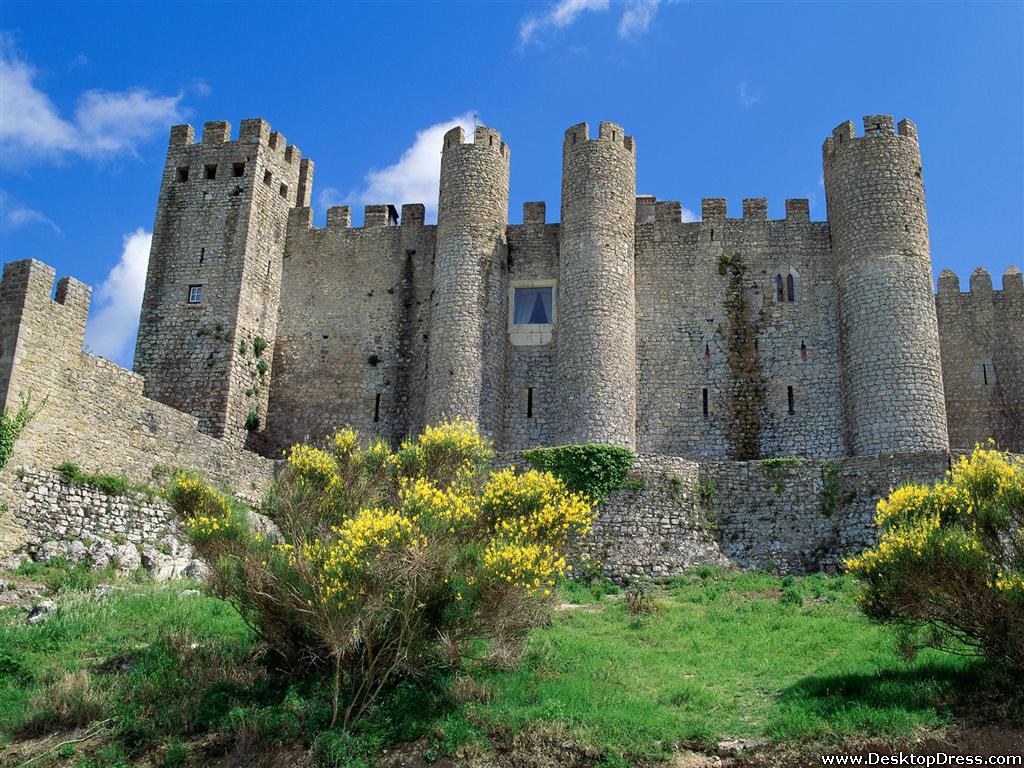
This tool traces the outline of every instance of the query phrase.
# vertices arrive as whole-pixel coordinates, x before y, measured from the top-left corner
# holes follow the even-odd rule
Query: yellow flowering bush
[[[865,586],[859,602],[868,617],[897,625],[909,651],[925,646],[980,653],[1024,669],[1024,458],[999,451],[990,443],[957,460],[943,481],[932,486],[911,485],[896,489],[877,505],[876,523],[880,530],[878,545],[846,561],[846,566]]]
[[[336,715],[347,721],[365,710],[394,677],[456,662],[469,643],[490,640],[495,657],[509,660],[509,649],[519,648],[527,630],[545,618],[558,580],[570,570],[565,552],[572,539],[589,531],[595,503],[546,472],[488,471],[492,448],[471,422],[456,420],[428,427],[421,435],[404,440],[396,451],[379,439],[365,446],[353,430],[341,430],[319,446],[297,445],[285,452],[284,467],[262,511],[280,527],[281,539],[236,534],[243,527],[231,521],[233,535],[225,535],[223,526],[237,517],[229,500],[194,477],[178,477],[172,498],[200,555],[210,564],[218,591],[236,604],[246,618],[296,676],[325,672],[332,674]]]

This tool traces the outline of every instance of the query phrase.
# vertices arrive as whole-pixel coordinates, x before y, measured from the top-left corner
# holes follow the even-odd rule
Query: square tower
[[[135,370],[145,377],[145,395],[198,417],[200,430],[239,445],[246,444],[264,424],[272,366],[288,211],[295,206],[308,206],[314,166],[263,119],[242,120],[239,139],[230,141],[231,129],[227,122],[206,122],[201,143],[196,144],[190,124],[172,127],[157,209],[134,363]]]

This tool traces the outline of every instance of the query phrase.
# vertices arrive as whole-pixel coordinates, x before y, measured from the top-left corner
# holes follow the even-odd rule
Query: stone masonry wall
[[[656,202],[653,220],[636,225],[637,422],[638,450],[691,457],[724,458],[733,456],[729,425],[741,417],[730,397],[737,373],[730,366],[730,348],[736,332],[727,309],[736,259],[741,264],[743,296],[748,305],[754,346],[747,362],[765,387],[754,424],[744,423],[761,456],[806,455],[823,458],[843,455],[835,295],[827,222],[810,222],[806,200],[786,200],[786,219],[767,221],[765,199],[745,199],[742,219],[727,218],[725,199],[704,199],[701,222],[682,223],[679,202]]]
[[[91,472],[117,472],[141,483],[150,480],[154,466],[195,468],[244,496],[258,498],[275,472],[274,462],[198,431],[197,418],[143,396],[143,378],[102,358],[81,351],[89,301],[88,287],[66,278],[61,281],[56,300],[51,299],[55,270],[39,262],[30,260],[5,264],[0,289],[0,408],[15,408],[23,395],[31,393],[39,411],[16,444],[14,453],[0,478],[0,496],[11,502],[14,467],[50,468],[68,460]]]
[[[330,209],[326,228],[311,228],[311,209],[297,209],[292,216],[285,260],[281,315],[275,354],[276,372],[271,388],[267,437],[271,456],[306,438],[317,442],[336,429],[345,426],[396,441],[421,427],[430,325],[430,296],[436,227],[424,226],[422,205],[403,206],[400,227],[389,221],[382,206],[368,206],[363,228],[351,228],[348,208]]]
[[[992,438],[1004,449],[1024,453],[1024,285],[1019,267],[1010,266],[1003,276],[1003,290],[993,290],[991,276],[982,269],[976,270],[970,280],[970,291],[961,293],[959,278],[953,273],[945,269],[940,276],[936,303],[937,307],[947,415],[950,444],[953,449],[968,450],[976,443]]]

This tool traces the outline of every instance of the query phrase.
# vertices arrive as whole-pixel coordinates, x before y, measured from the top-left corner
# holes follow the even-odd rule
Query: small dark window
[[[204,166],[204,176],[206,180],[215,180],[217,172],[217,167],[214,163],[214,165],[208,165]]]
[[[710,362],[711,355],[710,354],[709,344],[706,342],[704,353],[704,361],[706,364]]]
[[[527,388],[527,410],[526,417],[532,419],[533,417],[533,401],[534,387]]]
[[[786,279],[787,297],[787,301],[792,304],[795,300],[795,280],[793,274],[789,274]]]
[[[188,295],[188,303],[193,304],[197,304],[201,302],[202,292],[202,285],[190,285]]]
[[[204,263],[205,257],[205,248],[201,248],[199,258],[199,262],[201,265]]]
[[[279,193],[282,198],[287,198],[288,192],[288,186],[285,184],[281,184],[279,189]]]
[[[272,261],[268,260],[267,265],[267,270],[266,274],[267,278],[269,278],[271,273],[271,262]]]
[[[800,352],[802,362],[807,362],[807,350],[805,342],[801,341]]]
[[[706,417],[709,415],[709,398],[708,389],[704,388],[702,391],[702,406],[703,416]]]
[[[237,178],[244,176],[245,166],[245,162],[237,162],[232,165],[233,171],[233,176]]]
[[[613,142],[615,141],[617,137],[617,133],[616,131],[612,131],[612,137],[611,137]]]
[[[381,394],[377,393],[375,397],[375,404],[373,421],[376,423],[380,421],[380,410]]]
[[[988,371],[987,364],[983,362],[982,366],[983,382],[984,385],[988,385],[989,382],[988,377]]]
[[[710,228],[710,241],[714,241],[715,239],[715,235],[714,228]]]
[[[267,187],[271,186],[272,182],[272,174],[269,170],[265,172],[263,178],[263,182]]]
[[[183,166],[176,169],[176,181],[181,182],[187,182],[189,177],[189,166]]]
[[[787,387],[788,411],[789,414],[795,414],[794,401],[794,394],[792,385]]]
[[[577,134],[574,132],[572,136],[572,144],[576,144],[577,142]]]
[[[783,303],[785,300],[783,278],[781,274],[777,274],[775,278],[775,290],[777,303]]]

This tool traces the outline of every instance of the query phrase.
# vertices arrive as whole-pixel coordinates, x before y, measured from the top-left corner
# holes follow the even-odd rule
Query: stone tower
[[[495,130],[478,125],[472,143],[464,143],[465,133],[460,126],[445,133],[442,151],[429,352],[428,382],[425,418],[428,425],[446,417],[460,417],[478,422],[484,431],[493,435],[498,426],[498,412],[502,381],[504,337],[510,150]]]
[[[557,376],[561,408],[559,413],[560,441],[566,443],[595,442],[634,446],[636,435],[636,352],[634,275],[635,175],[635,145],[632,137],[625,136],[621,126],[601,121],[598,138],[590,139],[586,122],[567,129],[564,139],[561,208],[561,235],[557,314]]]
[[[158,202],[134,365],[136,371],[145,377],[145,395],[196,416],[202,431],[240,445],[261,427],[265,419],[275,337],[288,209],[309,204],[313,166],[262,118],[242,121],[238,140],[230,140],[231,128],[227,122],[206,122],[201,143],[195,144],[191,125],[173,126]]]
[[[865,116],[863,137],[857,137],[852,121],[839,125],[823,145],[824,177],[838,297],[839,344],[845,415],[845,433],[848,450],[854,455],[948,449],[948,440],[922,172],[916,127],[910,120],[902,120],[895,132],[892,115]]]

